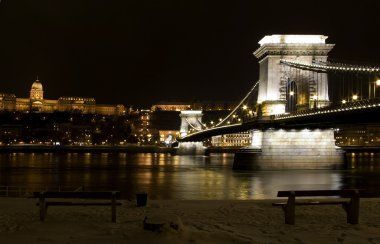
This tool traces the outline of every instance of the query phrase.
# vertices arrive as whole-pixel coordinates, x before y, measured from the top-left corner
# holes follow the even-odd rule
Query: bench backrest
[[[46,191],[44,192],[33,192],[33,197],[37,198],[41,197],[52,198],[78,198],[99,199],[110,199],[115,193],[116,197],[120,195],[120,191],[86,191],[80,192],[64,191],[60,192],[50,191]]]
[[[288,197],[292,195],[292,191],[294,194],[294,196],[303,197],[322,196],[334,196],[347,197],[351,197],[359,194],[359,190],[357,189],[346,189],[342,190],[308,190],[288,191],[278,191],[277,197]]]

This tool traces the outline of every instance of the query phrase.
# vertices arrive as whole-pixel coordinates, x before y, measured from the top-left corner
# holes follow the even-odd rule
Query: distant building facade
[[[377,124],[364,124],[362,125],[355,125],[343,126],[335,130],[336,145],[340,147],[380,147],[380,126]]]
[[[10,94],[0,93],[0,111],[5,111],[38,112],[47,112],[47,113],[56,111],[79,112],[87,114],[116,115],[120,115],[124,114],[125,108],[123,105],[103,105],[96,104],[95,98],[71,97],[61,97],[55,100],[44,99],[44,93],[42,83],[37,79],[32,85],[29,98],[17,98],[15,94]]]
[[[195,102],[188,103],[178,102],[160,102],[151,106],[151,111],[174,111],[193,110],[212,111],[231,110],[235,108],[237,104],[237,102],[228,102],[224,101],[214,102],[203,102],[197,101]]]
[[[219,111],[223,110],[227,111],[232,110],[235,108],[238,103],[233,101],[216,101],[214,102],[208,101],[204,102],[193,102],[191,105],[191,109],[195,110],[210,111]]]
[[[211,145],[215,147],[243,147],[251,145],[252,139],[252,135],[251,131],[248,131],[244,132],[215,136],[213,136],[211,141]]]
[[[151,111],[178,111],[187,110],[191,109],[191,105],[189,104],[185,104],[178,102],[161,102],[163,103],[156,104],[151,106]]]

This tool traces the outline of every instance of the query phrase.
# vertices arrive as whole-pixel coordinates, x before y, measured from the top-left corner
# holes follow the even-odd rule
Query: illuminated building
[[[359,125],[343,126],[335,130],[336,145],[340,147],[346,148],[353,147],[380,147],[380,126],[376,124],[362,124],[364,125]]]
[[[8,94],[0,93],[0,111],[7,110],[15,110],[16,108],[16,96],[13,94]]]
[[[228,101],[230,102],[224,101],[207,101],[203,102],[193,102],[191,105],[191,109],[195,110],[210,111],[220,111],[224,110],[227,111],[232,110],[236,107],[237,103],[236,101]]]
[[[141,110],[140,117],[141,115],[140,120],[141,124],[138,127],[138,136],[140,143],[145,144],[150,143],[151,141],[152,135],[150,129],[151,126],[150,125],[151,114],[150,110]]]
[[[242,147],[246,146],[251,145],[252,137],[252,133],[249,131],[245,131],[247,132],[242,132],[238,133],[221,135],[217,136],[213,136],[211,142],[212,146],[219,147]]]
[[[56,111],[78,112],[86,114],[117,115],[121,115],[124,113],[125,109],[123,105],[119,105],[97,104],[94,98],[75,97],[61,97],[55,100],[44,99],[44,95],[43,86],[41,82],[37,79],[32,85],[30,91],[30,98],[18,98],[13,94],[8,94],[0,93],[0,111],[10,111],[33,112],[43,112],[48,113]]]
[[[176,111],[189,110],[191,106],[190,104],[183,104],[179,102],[161,102],[163,103],[156,104],[151,106],[151,111]]]
[[[222,101],[216,102],[215,101],[203,102],[196,101],[194,102],[189,103],[173,102],[161,102],[157,104],[151,106],[151,111],[177,111],[192,110],[213,111],[227,110],[231,110],[235,108],[237,104],[235,101],[231,102]]]

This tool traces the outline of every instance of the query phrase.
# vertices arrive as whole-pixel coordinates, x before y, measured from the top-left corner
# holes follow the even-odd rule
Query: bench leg
[[[346,208],[347,214],[347,223],[354,224],[358,224],[359,222],[359,208],[360,198],[358,193],[351,198],[351,199],[347,206],[347,210]]]
[[[295,223],[295,195],[293,191],[293,194],[290,195],[287,202],[287,206],[286,204],[283,209],[284,209],[285,215],[285,223],[287,224],[294,225]]]
[[[39,199],[39,203],[40,211],[39,209],[40,215],[40,220],[43,221],[44,221],[47,213],[47,209],[45,200],[44,196],[41,196]]]
[[[112,195],[112,202],[111,206],[112,216],[112,222],[115,223],[116,223],[116,195],[114,192]]]

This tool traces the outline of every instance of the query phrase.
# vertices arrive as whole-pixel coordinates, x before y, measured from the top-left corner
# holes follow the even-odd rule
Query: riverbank
[[[26,153],[39,152],[43,153],[46,152],[60,152],[64,153],[71,152],[94,152],[105,153],[109,152],[132,153],[165,153],[176,154],[177,150],[176,148],[166,147],[162,147],[155,145],[134,145],[136,144],[120,145],[106,146],[102,145],[90,146],[80,146],[64,145],[60,146],[46,145],[33,145],[29,144],[27,145],[22,145],[0,146],[0,153],[5,153],[22,152]],[[206,155],[213,153],[235,153],[240,148],[234,147],[210,147],[206,149]]]
[[[4,146],[0,146],[0,153],[25,152],[25,153],[38,152],[55,152],[53,153],[61,152],[65,153],[72,152],[92,152],[96,153],[97,152],[101,153],[105,152],[136,153],[175,153],[175,148],[163,147],[152,145],[143,145],[139,146],[139,145],[130,144],[125,146],[121,145],[105,146],[101,145],[95,146],[78,146],[64,145],[60,146],[44,145],[24,145]]]
[[[284,224],[284,216],[280,207],[272,207],[271,203],[280,201],[279,199],[269,200],[250,200],[244,201],[214,200],[206,201],[148,200],[147,207],[136,207],[136,201],[123,201],[123,205],[117,208],[117,223],[111,223],[110,218],[110,207],[68,207],[54,206],[49,208],[46,222],[40,222],[38,218],[38,210],[35,199],[17,198],[0,198],[0,243],[136,243],[380,243],[380,199],[362,199],[360,209],[360,223],[356,225],[347,224],[345,211],[339,206],[301,206],[296,208],[296,222],[294,226]],[[146,216],[150,219],[162,220],[168,224],[156,231],[144,230],[143,221]]]

